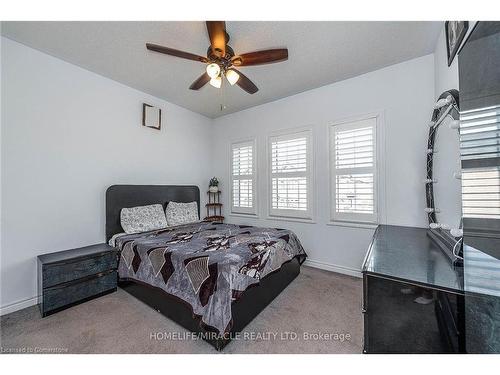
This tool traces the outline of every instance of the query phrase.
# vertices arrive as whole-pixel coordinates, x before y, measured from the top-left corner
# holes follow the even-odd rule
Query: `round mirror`
[[[435,104],[430,125],[427,154],[427,176],[426,183],[427,205],[426,210],[428,214],[431,237],[436,240],[441,247],[453,255],[457,255],[456,248],[457,242],[461,236],[461,220],[462,216],[461,201],[461,170],[460,155],[459,122],[458,91],[452,90],[443,93]]]

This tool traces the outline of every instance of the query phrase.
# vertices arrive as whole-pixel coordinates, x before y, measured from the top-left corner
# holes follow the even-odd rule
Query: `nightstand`
[[[112,247],[106,244],[97,244],[89,246],[46,254],[38,256],[38,287],[39,305],[42,316],[44,317],[64,309],[117,290],[117,251]]]

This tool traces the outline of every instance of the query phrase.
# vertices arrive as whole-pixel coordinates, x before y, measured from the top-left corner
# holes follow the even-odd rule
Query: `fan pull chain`
[[[225,92],[225,86],[224,75],[221,71],[221,75],[222,81],[220,91],[220,111],[222,112],[226,109],[225,100],[226,97]]]

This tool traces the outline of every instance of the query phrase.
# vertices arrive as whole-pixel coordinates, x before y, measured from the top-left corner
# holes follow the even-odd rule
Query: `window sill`
[[[354,222],[342,221],[331,221],[327,223],[327,225],[332,226],[350,227],[354,228],[375,229],[376,229],[379,224],[375,223]]]
[[[284,221],[295,222],[311,224],[316,224],[316,223],[313,219],[301,218],[290,217],[278,216],[269,216],[265,219],[269,220],[274,221],[272,220]]]
[[[230,212],[228,216],[236,217],[249,218],[253,219],[257,219],[261,218],[256,214],[250,213],[236,213]]]

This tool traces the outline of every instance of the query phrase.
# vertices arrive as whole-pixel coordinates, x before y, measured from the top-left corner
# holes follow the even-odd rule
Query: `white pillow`
[[[121,225],[124,231],[128,234],[132,234],[166,228],[168,226],[163,208],[161,204],[152,204],[154,205],[141,206],[129,208],[122,208],[120,215]]]
[[[198,210],[197,202],[182,203],[170,201],[166,208],[166,214],[167,222],[169,226],[191,223],[199,221]]]

